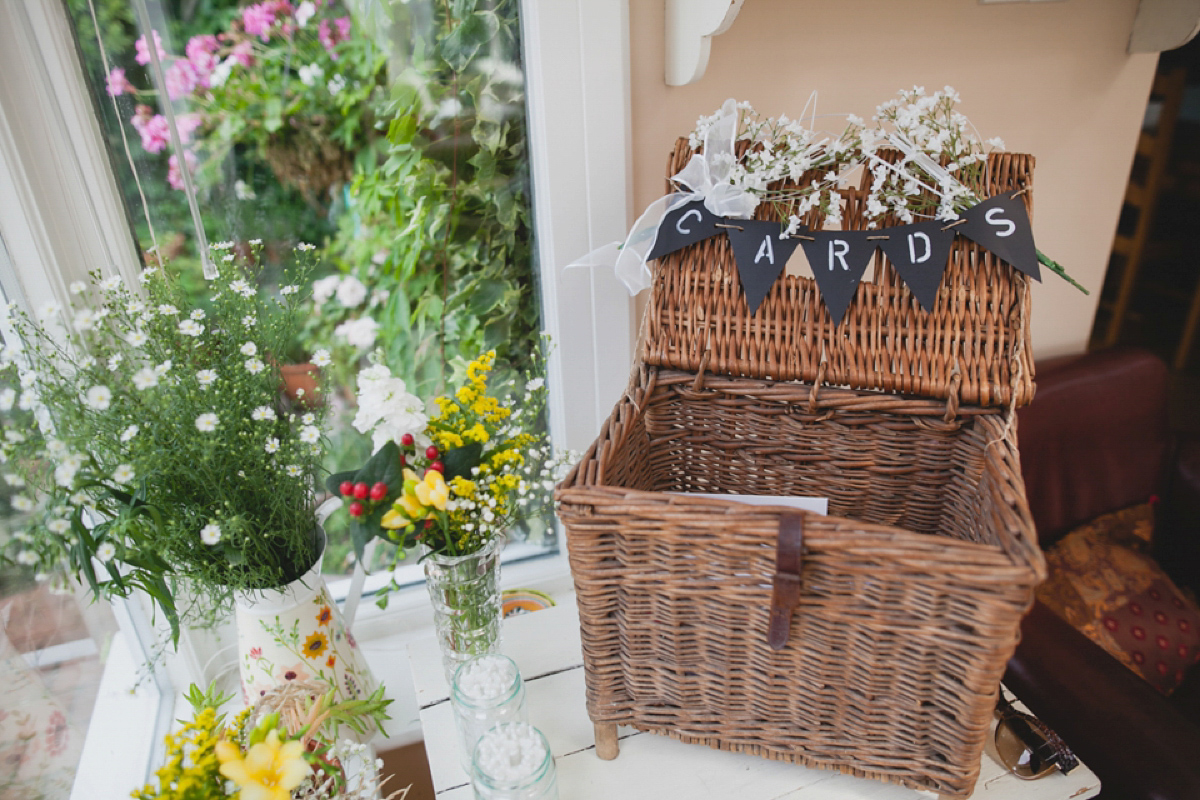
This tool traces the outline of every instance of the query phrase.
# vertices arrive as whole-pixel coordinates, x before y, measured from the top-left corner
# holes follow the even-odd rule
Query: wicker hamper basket
[[[933,313],[924,313],[881,256],[840,326],[833,328],[810,277],[783,276],[753,318],[747,314],[728,241],[717,236],[659,260],[640,366],[597,440],[557,490],[580,612],[588,705],[602,758],[616,756],[615,725],[627,724],[687,741],[871,777],[961,798],[974,789],[1001,674],[1017,642],[1018,626],[1045,569],[1025,500],[1012,420],[1016,405],[1033,397],[1032,366],[1026,341],[1029,293],[1025,277],[959,236]],[[799,513],[780,506],[754,506],[674,492],[823,496],[829,498],[829,517]],[[993,156],[987,193],[1030,186],[1031,157]],[[847,228],[861,227],[861,190],[848,192]],[[682,142],[672,156],[670,175],[685,164],[690,152]]]

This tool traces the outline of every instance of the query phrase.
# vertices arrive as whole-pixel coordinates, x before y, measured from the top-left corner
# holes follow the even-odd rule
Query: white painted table
[[[918,800],[935,794],[822,770],[689,744],[623,727],[619,729],[620,753],[615,761],[601,761],[595,754],[592,725],[586,713],[584,681],[577,610],[573,596],[567,596],[554,608],[505,620],[502,652],[514,659],[525,679],[530,722],[544,733],[556,759],[560,800],[612,799],[763,800]],[[457,737],[436,642],[431,638],[409,644],[408,649],[432,779],[439,800],[465,800],[474,796],[460,763]],[[1021,781],[1007,772],[997,760],[989,738],[973,800],[1083,800],[1100,793],[1099,779],[1083,764],[1067,775],[1056,773],[1035,781]]]

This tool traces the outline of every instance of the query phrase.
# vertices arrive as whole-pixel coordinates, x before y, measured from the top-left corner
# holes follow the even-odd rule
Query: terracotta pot
[[[317,379],[318,367],[311,363],[285,364],[280,366],[280,371],[283,382],[283,390],[291,402],[302,408],[313,408],[320,404],[321,400]]]

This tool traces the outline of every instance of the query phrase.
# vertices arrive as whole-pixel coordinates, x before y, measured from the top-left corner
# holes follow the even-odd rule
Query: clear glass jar
[[[487,654],[471,658],[458,668],[451,683],[450,699],[454,712],[454,719],[460,740],[460,756],[464,769],[470,774],[474,748],[480,737],[491,728],[501,723],[528,722],[523,681],[515,662],[506,656],[498,654]]]
[[[429,554],[423,562],[427,588],[433,607],[435,627],[441,651],[446,681],[450,684],[458,667],[473,656],[499,652],[501,628],[500,549],[504,537],[496,537],[478,551],[460,556]]]
[[[504,723],[489,729],[480,739],[475,748],[471,773],[472,784],[478,800],[558,800],[555,763],[547,741],[541,731],[526,723]]]

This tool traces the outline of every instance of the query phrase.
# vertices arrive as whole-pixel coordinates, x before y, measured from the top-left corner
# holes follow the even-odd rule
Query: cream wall
[[[1033,341],[1037,358],[1082,351],[1086,346],[1157,56],[1125,54],[1138,0],[1082,0],[981,5],[975,0],[747,0],[729,32],[713,38],[707,72],[696,84],[668,87],[664,81],[664,0],[630,0],[633,194],[637,212],[663,192],[665,161],[676,137],[691,130],[698,115],[712,113],[728,96],[749,101],[764,115],[799,114],[812,90],[820,91],[819,113],[855,113],[869,119],[876,106],[900,89],[922,84],[931,91],[949,83],[963,95],[962,109],[984,137],[1001,136],[1009,149],[1036,155],[1034,232],[1039,246],[1093,293],[1087,297],[1050,273],[1034,288]]]

